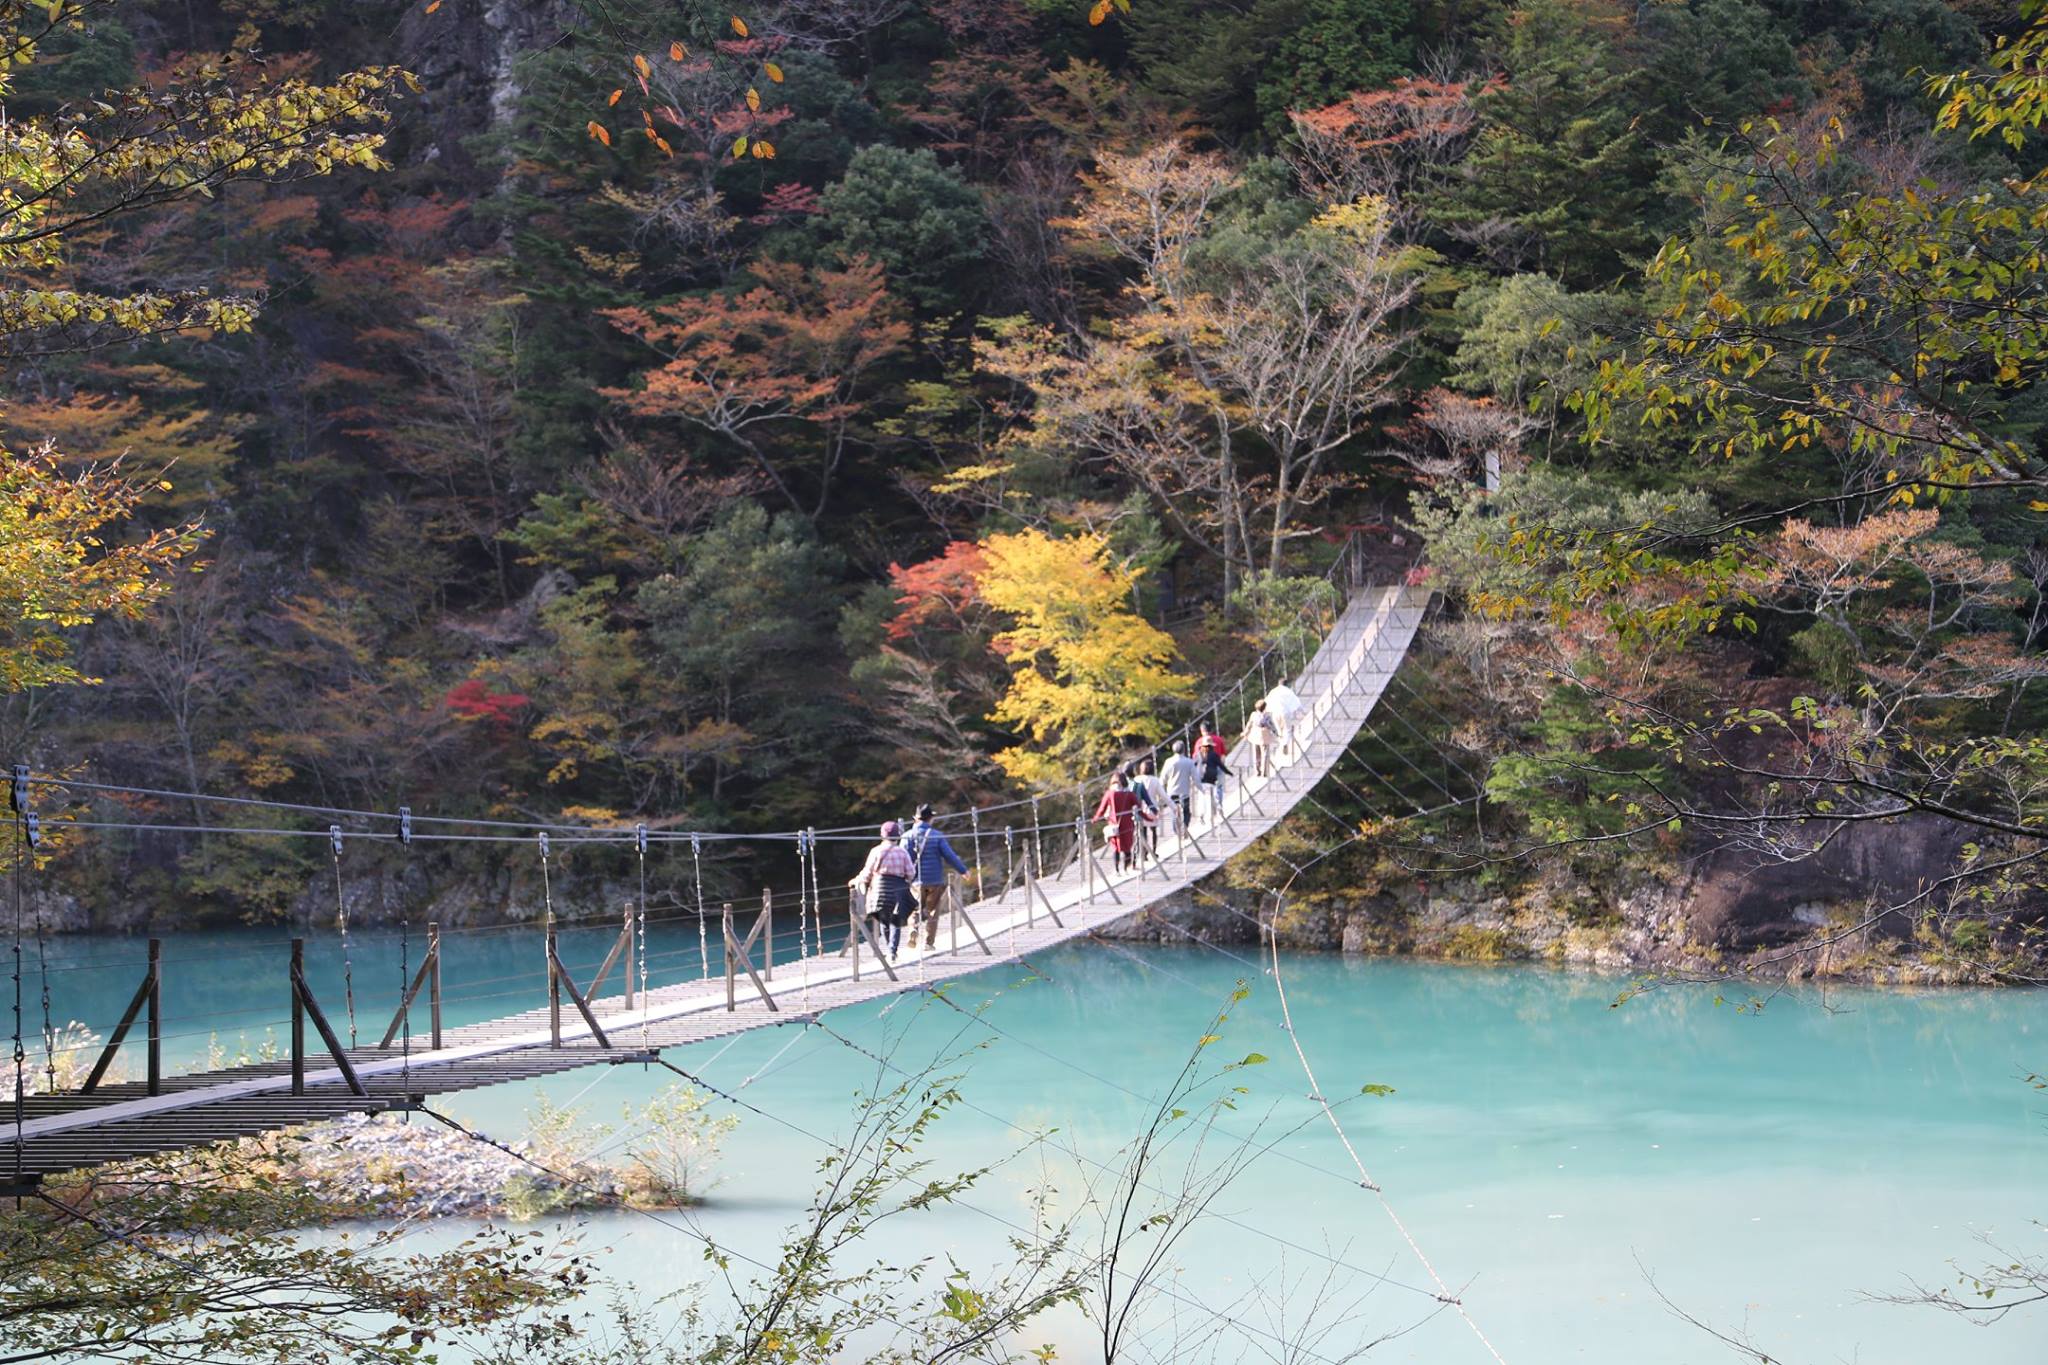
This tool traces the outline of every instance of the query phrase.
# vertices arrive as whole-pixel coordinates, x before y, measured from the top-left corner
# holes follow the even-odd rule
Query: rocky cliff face
[[[419,78],[422,90],[407,104],[398,154],[405,163],[430,167],[443,192],[478,191],[491,187],[475,140],[484,135],[509,131],[519,116],[521,58],[569,38],[578,23],[577,8],[566,0],[447,0],[431,15],[420,5],[407,6],[397,25],[397,61]]]

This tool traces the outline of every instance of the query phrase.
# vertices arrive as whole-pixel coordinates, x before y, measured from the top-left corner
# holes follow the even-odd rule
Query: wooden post
[[[161,1094],[161,1021],[160,994],[161,972],[161,941],[152,937],[148,942],[147,1060],[146,1065],[147,1095],[154,1096]]]
[[[766,980],[773,981],[774,961],[773,899],[772,889],[764,888],[762,894],[762,934],[764,942],[764,969],[762,975]]]
[[[994,956],[966,909],[964,881],[956,877],[951,879],[948,890],[952,899],[953,919],[954,951],[958,953],[958,930],[961,923],[965,923],[971,936],[986,956]]]
[[[430,1047],[438,1051],[443,1047],[441,1001],[441,948],[437,921],[428,923],[428,951],[431,970],[428,984],[430,1008]]]
[[[1077,816],[1076,823],[1077,845],[1081,852],[1085,865],[1085,874],[1088,898],[1091,905],[1097,896],[1096,879],[1096,866],[1089,843],[1087,825],[1085,816]]]
[[[290,1030],[291,1091],[295,1095],[303,1095],[305,1090],[304,1037],[304,1016],[302,999],[297,984],[303,961],[304,939],[292,939],[290,947],[291,1009]]]
[[[722,938],[727,1010],[732,1013],[736,1008],[735,987],[735,968],[733,948],[734,939],[732,927],[733,907],[729,901],[722,904]]]
[[[1121,898],[1116,890],[1113,878],[1107,874],[1100,873],[1091,844],[1083,843],[1083,849],[1088,865],[1090,876],[1090,898],[1092,903],[1095,895],[1094,887],[1096,880],[1100,880],[1102,887],[1114,902],[1121,904]]]
[[[1028,923],[1035,924],[1035,904],[1042,904],[1055,925],[1065,927],[1035,876],[1032,869],[1027,866],[1027,886],[1026,890]]]
[[[644,945],[635,945],[633,932],[634,926],[634,904],[629,902],[625,906],[622,936],[626,944],[624,987],[623,995],[625,1008],[629,1010],[634,1007],[635,995],[634,969],[636,952],[644,954]]]
[[[997,900],[1007,906],[1007,894],[1015,875],[1015,855],[1013,834],[1011,829],[1007,824],[1004,828],[1005,874]]]
[[[327,1051],[353,1094],[364,1097],[367,1092],[349,1058],[306,984],[303,972],[303,940],[294,940],[291,973],[294,1002],[295,1093],[303,1093],[303,1032],[301,1010],[310,1017]]]
[[[735,992],[737,975],[734,969],[735,964],[744,971],[762,1001],[771,1012],[780,1011],[761,974],[756,972],[752,959],[754,941],[762,935],[769,922],[765,906],[763,919],[759,917],[744,941],[736,939],[732,929],[732,906],[725,903],[722,930],[727,974],[727,999],[729,1013],[736,1008]]]
[[[848,943],[850,948],[852,965],[851,976],[853,981],[858,982],[860,978],[860,927],[859,922],[861,893],[857,887],[849,887],[848,918]]]
[[[388,1028],[377,1045],[379,1049],[388,1048],[403,1026],[410,1038],[409,1011],[423,986],[431,983],[430,998],[432,1032],[432,1045],[437,1048],[441,1045],[439,1027],[439,996],[440,982],[438,924],[429,924],[429,948],[406,990]],[[552,971],[553,957],[552,952],[549,959]]]
[[[560,1009],[560,992],[556,938],[556,931],[551,919],[545,931],[545,945],[548,985],[549,1027],[552,1047],[561,1048]]]
[[[599,1047],[610,1048],[609,1040],[596,1018],[594,1012],[557,956],[551,955],[550,968],[552,978],[557,991],[566,990],[573,1004]]]

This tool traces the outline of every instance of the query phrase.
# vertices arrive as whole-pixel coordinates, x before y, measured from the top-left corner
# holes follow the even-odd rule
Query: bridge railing
[[[316,817],[399,822],[380,830],[221,828],[212,832],[324,838],[333,846],[338,901],[343,844],[364,839],[382,842],[445,839],[540,843],[544,882],[550,834],[560,845],[631,845],[640,856],[643,884],[637,906],[627,906],[615,941],[588,986],[579,986],[563,962],[552,898],[537,928],[545,959],[544,998],[551,1040],[561,1046],[564,996],[600,1046],[608,1042],[595,1005],[614,967],[623,962],[623,1003],[629,1011],[651,982],[652,960],[645,883],[649,848],[688,846],[696,863],[700,840],[723,837],[634,826],[629,830],[505,821],[357,811],[237,797],[166,793],[44,776],[16,768],[12,795],[32,851],[39,835],[28,794],[37,785],[125,801],[129,795],[172,795]],[[794,893],[765,889],[761,912],[742,936],[729,903],[715,909],[703,900],[701,864],[694,869],[698,902],[670,918],[698,924],[697,963],[687,963],[687,949],[670,950],[687,964],[661,969],[671,985],[699,973],[706,983],[725,978],[728,1007],[736,1007],[742,976],[764,1000],[777,965],[846,953],[875,962],[878,948],[854,915],[834,946],[827,948],[827,919],[818,864],[821,839],[863,844],[873,826],[743,836],[754,840],[789,840],[798,848],[799,884]],[[1092,876],[1093,812],[1109,773],[1081,782],[942,815],[973,869],[973,899],[1023,900],[1033,916],[1052,907],[1042,885],[1075,868]],[[1234,677],[1211,688],[1185,710],[1179,727],[1151,735],[1147,746],[1155,759],[1206,720],[1225,735],[1240,733],[1253,706],[1277,679],[1301,680],[1370,571],[1366,541],[1349,535],[1322,577],[1336,592],[1307,594],[1261,650]],[[397,1008],[377,1047],[443,1046],[443,968],[449,936],[429,923],[427,951],[415,971],[401,960]],[[160,965],[154,949],[144,982],[85,1088],[102,1081],[137,1014],[147,1007],[151,1093],[161,1085]],[[290,973],[292,1016],[311,1019],[331,1051],[339,1046],[296,965]],[[184,829],[77,819],[76,829]],[[776,930],[778,904],[796,906],[794,929]],[[415,1012],[422,990],[427,994],[427,1028],[417,1030]],[[355,987],[349,983],[349,1038],[354,1045]],[[294,1060],[303,1065],[303,1025],[295,1029]],[[346,915],[338,911],[346,956]],[[720,940],[716,954],[708,941],[714,929]]]

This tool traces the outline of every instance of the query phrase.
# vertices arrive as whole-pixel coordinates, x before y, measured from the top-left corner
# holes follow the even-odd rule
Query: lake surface
[[[1937,1311],[1870,1301],[1996,1258],[1984,1238],[2022,1254],[2048,1255],[2048,1097],[2025,1078],[2048,1067],[2048,994],[1788,990],[1755,1013],[1707,988],[1665,988],[1610,1008],[1628,980],[1529,967],[1473,968],[1301,954],[1282,963],[1299,1038],[1330,1097],[1391,1085],[1393,1095],[1352,1099],[1341,1112],[1353,1145],[1400,1220],[1509,1362],[1732,1360],[1659,1298],[1789,1361],[2036,1363],[2048,1345],[2048,1309],[1980,1329]],[[1323,1298],[1326,1335],[1307,1360],[1339,1357],[1358,1342],[1405,1329],[1370,1358],[1431,1363],[1490,1360],[1466,1326],[1429,1298],[1430,1277],[1316,1113],[1260,964],[1211,950],[1078,944],[1036,962],[1045,980],[1000,967],[958,985],[953,999],[986,1009],[987,1026],[917,997],[827,1015],[832,1030],[907,1067],[982,1042],[961,1082],[967,1104],[945,1119],[927,1152],[940,1172],[979,1166],[1026,1143],[1020,1130],[1058,1129],[1052,1144],[997,1169],[960,1206],[892,1223],[874,1256],[951,1255],[972,1266],[998,1257],[1034,1186],[1049,1179],[1072,1209],[1095,1162],[1113,1165],[1238,979],[1252,988],[1207,1054],[1220,1063],[1257,1051],[1271,1060],[1233,1076],[1251,1089],[1225,1128],[1285,1137],[1241,1173],[1182,1247],[1154,1320],[1211,1359],[1268,1359],[1266,1333]],[[766,1260],[806,1205],[818,1164],[877,1077],[877,1063],[828,1034],[799,1024],[669,1054],[754,1107],[728,1142],[711,1202],[688,1220],[705,1234]],[[165,943],[166,1058],[179,1066],[284,1036],[286,947],[279,932],[181,934]],[[450,1025],[539,1002],[539,935],[523,928],[450,935],[445,972]],[[602,1262],[653,1298],[702,1274],[701,1245],[677,1222],[614,1212],[577,1221]],[[54,1015],[109,1028],[139,976],[140,940],[60,938],[47,951]],[[606,1123],[675,1080],[664,1072],[619,1066],[556,1077],[546,1093]],[[395,934],[356,934],[350,953],[360,1032],[375,1040],[395,1004],[400,952]],[[520,1086],[436,1102],[498,1137],[518,1137],[534,1090]],[[656,985],[698,973],[695,926],[661,925],[653,942]],[[309,979],[342,1028],[342,960],[331,928],[309,939]],[[586,980],[614,930],[570,930],[564,950]],[[1045,1324],[1067,1361],[1094,1358],[1086,1325],[1069,1316]],[[28,1011],[40,986],[31,947]]]

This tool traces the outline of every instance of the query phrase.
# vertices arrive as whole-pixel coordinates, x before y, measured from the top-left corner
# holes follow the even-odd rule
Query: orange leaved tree
[[[644,373],[633,389],[607,391],[637,415],[678,418],[725,439],[754,461],[794,510],[816,521],[828,507],[834,479],[858,433],[875,372],[908,348],[910,327],[884,285],[880,266],[858,257],[841,269],[810,268],[787,262],[758,262],[750,268],[760,284],[743,292],[691,296],[651,308],[625,307],[605,314],[618,328],[663,355],[665,364]]]

